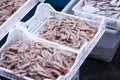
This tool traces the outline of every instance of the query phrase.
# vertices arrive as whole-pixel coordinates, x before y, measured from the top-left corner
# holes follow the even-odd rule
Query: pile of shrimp
[[[51,47],[45,44],[43,44],[39,42],[34,42],[29,40],[25,41],[21,41],[19,40],[15,42],[9,44],[4,47],[2,53],[0,55],[0,66],[13,71],[15,74],[19,74],[20,75],[19,77],[27,76],[36,80],[42,80],[47,78],[48,79],[54,80],[58,78],[58,76],[63,75],[65,75],[69,70],[74,63],[75,59],[77,55],[77,54],[62,50],[58,49],[54,47]]]
[[[94,27],[89,24],[86,22],[82,20],[77,18],[63,17],[51,17],[42,28],[40,31],[39,36],[40,37],[54,42],[70,47],[77,49],[81,49],[80,48],[85,42],[90,41],[91,41],[93,37],[94,37],[97,32],[98,29],[95,25]]]
[[[2,23],[5,22],[14,12],[26,2],[26,0],[0,0],[0,25],[4,24]]]

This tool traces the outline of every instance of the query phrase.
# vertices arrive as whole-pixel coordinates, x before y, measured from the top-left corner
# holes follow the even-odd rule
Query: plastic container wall
[[[110,62],[113,58],[119,46],[120,42],[120,31],[115,30],[107,29],[105,33],[95,47],[90,54],[90,57],[101,60],[106,62]]]
[[[53,17],[57,16],[55,17],[61,16],[61,17],[65,16],[73,18],[79,18],[85,21],[86,21],[90,22],[89,21],[93,23],[98,24],[98,31],[95,36],[92,40],[92,41],[89,42],[83,45],[85,47],[82,47],[79,49],[79,53],[78,50],[71,48],[68,47],[60,44],[58,44],[54,42],[43,39],[44,40],[47,42],[60,46],[62,47],[60,48],[68,49],[73,52],[73,51],[77,52],[76,51],[83,56],[80,58],[81,62],[77,62],[77,64],[75,68],[74,67],[74,71],[72,71],[72,74],[68,74],[67,76],[69,76],[65,79],[71,79],[76,72],[77,72],[79,68],[87,57],[91,51],[97,43],[103,34],[105,30],[105,22],[103,18],[101,18],[94,16],[93,20],[89,20],[85,18],[81,18],[76,16],[71,15],[60,12],[55,11],[49,4],[46,4],[42,3],[38,5],[34,16],[29,20],[25,23],[23,24],[25,24],[25,28],[27,29],[29,33],[32,33],[31,36],[32,34],[37,36],[39,32],[39,31],[50,17],[55,16]],[[35,38],[38,39],[38,40],[42,38],[37,38],[39,37]],[[65,77],[62,77],[63,80]],[[38,14],[43,13],[40,15]]]

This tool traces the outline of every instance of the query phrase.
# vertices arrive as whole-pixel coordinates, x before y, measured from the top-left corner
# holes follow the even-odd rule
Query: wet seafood
[[[100,15],[112,18],[116,19],[120,19],[120,0],[84,0],[83,4],[81,8],[81,10],[87,12]]]
[[[44,38],[51,41],[59,43],[63,45],[65,45],[76,49],[80,49],[81,46],[86,42],[92,40],[92,39],[96,33],[97,32],[97,28],[95,24],[94,27],[86,22],[77,18],[61,17],[53,17],[48,20],[48,21],[43,27],[40,31],[39,36],[39,37]]]
[[[18,8],[22,6],[22,4],[26,2],[28,0],[0,0],[0,25],[2,25],[2,23],[6,21]]]
[[[51,80],[55,80],[58,76],[63,75],[64,75],[68,72],[70,68],[73,64],[77,55],[74,53],[73,53],[48,46],[48,45],[36,42],[30,41],[17,41],[12,43],[11,43],[4,47],[2,53],[0,55],[0,66],[5,68],[8,69],[12,70],[15,74],[20,74],[20,77],[27,76],[32,78],[36,80],[42,80],[46,78],[50,79]]]

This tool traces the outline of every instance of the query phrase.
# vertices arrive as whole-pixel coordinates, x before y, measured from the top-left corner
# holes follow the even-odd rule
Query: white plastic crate
[[[38,3],[40,2],[44,2],[44,0],[27,0],[14,14],[8,18],[9,19],[5,21],[0,27],[0,40],[7,34],[9,30],[13,28],[15,24],[21,20],[34,6]]]
[[[120,24],[120,21],[117,19],[112,18],[101,15],[96,14],[87,12],[85,12],[81,10],[84,2],[84,0],[80,0],[72,9],[72,10],[74,14],[74,15],[78,16],[79,15],[80,16],[80,14],[86,14],[92,16],[90,15],[95,16],[97,16],[105,18],[109,21],[106,22],[112,23],[111,22],[115,24],[116,22]],[[119,30],[120,30],[120,27],[118,26],[114,26],[108,25],[105,27],[113,28]],[[85,17],[84,15],[80,17]]]
[[[97,24],[98,26],[98,31],[95,36],[91,42],[88,42],[91,44],[96,41],[100,39],[98,38],[101,37],[105,30],[105,26],[106,22],[105,22],[104,18],[100,18],[94,17],[94,20],[91,20],[91,21],[85,18],[83,18],[67,14],[60,12],[55,11],[49,4],[42,3],[39,5],[38,6],[34,16],[24,24],[25,28],[29,31],[28,32],[38,35],[39,31],[47,21],[50,17],[54,16],[58,17],[59,16],[64,17],[64,16],[76,18],[79,18],[84,21],[89,22],[92,24]],[[44,14],[40,15],[38,15],[42,12]],[[36,29],[33,28],[37,27],[36,28]]]
[[[37,39],[37,37],[35,36],[33,36],[29,33],[23,28],[18,28],[20,29],[15,28],[17,29],[12,29],[9,33],[7,40],[4,45],[0,48],[0,52],[2,52],[2,49],[8,44],[15,41],[20,40],[24,41],[29,40],[40,42],[40,43],[49,45],[51,47],[59,49],[64,50],[64,48],[62,48],[59,46],[55,45],[51,43],[49,43],[41,39]],[[60,76],[56,79],[59,80],[66,80],[68,77],[69,79],[68,80],[73,79],[71,78],[75,78],[77,77],[72,77],[76,74],[74,73],[78,74],[78,72],[77,72],[80,66],[81,65],[77,65],[80,64],[82,62],[81,57],[82,55],[78,53],[77,54],[76,52],[77,56],[73,65],[70,69],[68,73],[64,76]],[[15,76],[19,76],[20,75],[15,75],[14,72],[13,72],[10,70],[6,69],[2,67],[0,67],[1,74],[0,72],[1,75],[14,80]],[[23,79],[30,80],[34,80],[26,76],[22,78],[25,78]],[[67,50],[64,51],[69,51],[70,52],[68,48]]]
[[[35,36],[36,34],[36,39],[40,40],[42,39],[37,37],[38,33],[41,28],[51,16],[61,16],[59,15],[70,17],[74,17],[79,18],[83,20],[92,22],[98,24],[99,24],[98,29],[98,31],[92,40],[92,41],[86,43],[78,50],[76,50],[72,48],[67,47],[63,45],[50,41],[43,39],[41,40],[47,41],[45,42],[51,43],[65,49],[65,50],[69,49],[69,51],[73,52],[77,52],[77,53],[82,55],[81,60],[81,61],[77,63],[75,68],[73,72],[71,72],[73,73],[68,75],[70,76],[65,79],[70,80],[77,71],[84,61],[94,47],[102,36],[104,34],[105,30],[105,25],[106,23],[104,18],[101,18],[94,16],[94,18],[95,19],[91,20],[84,18],[78,17],[71,15],[60,12],[55,11],[49,4],[47,4],[42,3],[38,5],[37,8],[37,9],[34,16],[29,20],[25,23],[23,23],[23,26],[27,29],[29,33],[33,33],[31,35]],[[42,15],[39,14],[42,13]]]
[[[80,0],[72,9],[74,13],[74,15],[87,18],[90,19],[91,19],[91,18],[84,16],[86,15],[95,16],[102,17],[106,19],[105,22],[106,20],[106,26],[107,28],[105,33],[96,46],[93,50],[90,55],[92,58],[98,59],[106,62],[110,62],[114,56],[118,48],[120,41],[120,36],[119,38],[120,32],[120,21],[116,19],[111,18],[99,15],[86,12],[82,11],[81,8],[83,4],[84,0]],[[109,36],[110,38],[109,40],[107,39]],[[114,39],[115,38],[117,39]]]

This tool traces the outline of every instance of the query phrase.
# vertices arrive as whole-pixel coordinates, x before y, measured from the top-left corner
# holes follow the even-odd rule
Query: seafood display
[[[0,25],[2,25],[13,13],[27,1],[28,0],[0,0]]]
[[[47,78],[48,79],[55,80],[58,76],[63,75],[65,75],[69,70],[73,64],[77,55],[77,54],[70,52],[58,49],[54,47],[50,47],[49,45],[43,44],[39,42],[34,42],[29,40],[23,41],[18,40],[18,41],[13,42],[7,45],[3,48],[3,50],[0,55],[0,67],[3,67],[7,69],[12,70],[15,74],[19,74],[20,75],[19,77],[27,76],[32,78],[36,80],[42,80]]]
[[[80,49],[81,46],[86,42],[91,41],[93,37],[94,37],[97,32],[98,28],[97,29],[97,25],[94,24],[94,26],[78,18],[67,17],[63,16],[65,17],[51,17],[40,30],[39,35],[39,37],[55,42],[66,46],[71,47],[75,49]]]
[[[84,0],[83,4],[81,8],[81,10],[87,12],[100,15],[112,18],[116,19],[120,19],[120,0]]]

